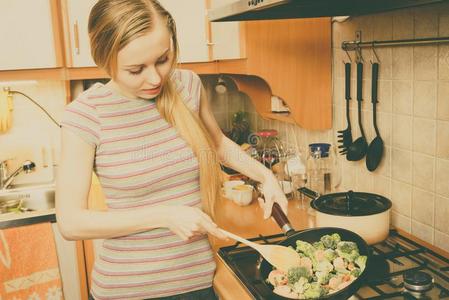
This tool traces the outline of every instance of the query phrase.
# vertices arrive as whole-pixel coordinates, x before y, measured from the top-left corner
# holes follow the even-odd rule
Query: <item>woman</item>
[[[167,11],[155,0],[100,0],[92,9],[89,21],[89,33],[93,57],[97,65],[107,71],[112,79],[106,85],[96,84],[67,106],[63,119],[61,160],[57,185],[56,213],[60,229],[65,238],[70,240],[89,239],[105,239],[93,268],[91,293],[93,299],[216,299],[211,287],[215,268],[213,256],[206,234],[211,234],[219,238],[225,238],[212,220],[216,202],[219,198],[220,178],[219,160],[231,167],[264,184],[264,217],[269,218],[273,201],[277,201],[285,211],[287,202],[273,174],[259,163],[244,154],[237,146],[224,136],[214,119],[198,76],[189,71],[175,70],[178,47],[174,21]],[[108,211],[93,211],[87,209],[87,199],[93,169],[99,178],[108,206]]]

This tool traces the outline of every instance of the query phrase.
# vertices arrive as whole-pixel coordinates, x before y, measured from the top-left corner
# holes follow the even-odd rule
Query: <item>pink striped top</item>
[[[162,118],[157,109],[154,100],[129,100],[101,84],[96,84],[67,106],[64,115],[62,125],[77,134],[89,143],[95,146],[95,157],[94,170],[97,174],[104,192],[109,210],[126,210],[161,204],[174,206],[181,205],[201,207],[198,161],[190,148],[173,127]],[[186,242],[166,228],[158,228],[146,232],[107,240],[103,242],[92,272],[92,293],[95,299],[142,299],[168,296],[211,287],[216,264],[206,235]],[[198,112],[201,84],[200,78],[189,70],[176,70],[171,78],[174,82],[182,98],[191,110]]]

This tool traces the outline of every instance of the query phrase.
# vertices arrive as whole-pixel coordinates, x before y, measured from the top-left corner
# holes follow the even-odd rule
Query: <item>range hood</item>
[[[208,11],[209,19],[214,22],[223,21],[265,20],[274,19],[305,18],[339,16],[353,16],[377,13],[398,9],[437,3],[446,2],[449,0],[239,0],[233,3],[214,9]]]

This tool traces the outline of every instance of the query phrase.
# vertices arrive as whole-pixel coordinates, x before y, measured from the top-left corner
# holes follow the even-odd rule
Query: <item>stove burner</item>
[[[404,286],[406,290],[413,292],[423,293],[429,291],[433,286],[433,280],[432,276],[427,273],[426,273],[422,271],[410,270],[403,274]]]

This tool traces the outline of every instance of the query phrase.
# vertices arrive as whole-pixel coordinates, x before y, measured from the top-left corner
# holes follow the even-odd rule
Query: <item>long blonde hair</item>
[[[115,78],[117,67],[117,53],[134,39],[151,31],[154,27],[158,17],[165,22],[171,34],[174,53],[172,72],[175,68],[179,51],[175,23],[169,12],[163,8],[157,0],[100,0],[94,6],[90,14],[88,28],[90,40],[92,57],[97,65],[105,70],[111,77]],[[201,195],[204,211],[213,217],[215,210],[215,205],[218,199],[221,182],[220,169],[214,143],[198,116],[187,107],[177,91],[175,85],[171,80],[167,80],[156,102],[159,111],[166,121],[176,128],[179,133],[191,147],[199,162]]]

